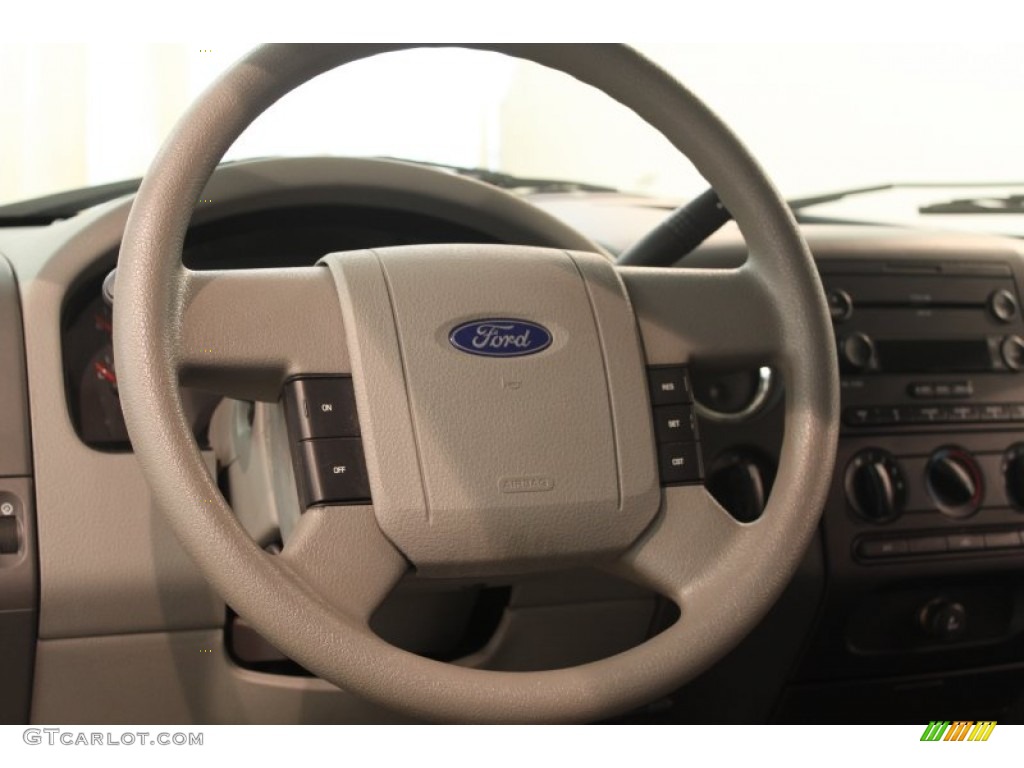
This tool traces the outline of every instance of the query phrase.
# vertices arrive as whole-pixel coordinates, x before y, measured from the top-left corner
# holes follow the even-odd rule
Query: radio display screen
[[[978,372],[992,370],[992,363],[986,339],[972,340],[925,340],[905,341],[881,340],[876,342],[876,351],[880,370],[889,373],[932,373],[955,372]]]

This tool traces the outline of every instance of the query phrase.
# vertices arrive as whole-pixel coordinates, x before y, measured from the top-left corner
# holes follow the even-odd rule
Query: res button
[[[664,368],[651,368],[648,372],[652,405],[657,406],[663,405],[686,404],[692,402],[692,397],[686,368],[680,367],[666,367]]]

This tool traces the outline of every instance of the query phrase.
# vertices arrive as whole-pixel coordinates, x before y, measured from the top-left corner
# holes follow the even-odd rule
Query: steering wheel
[[[225,150],[261,112],[298,85],[336,66],[406,46],[368,45],[267,46],[257,49],[226,72],[182,118],[152,164],[134,201],[120,253],[114,332],[121,400],[133,447],[155,499],[200,570],[225,600],[281,650],[316,674],[368,699],[419,718],[453,721],[565,722],[601,719],[667,694],[703,670],[743,637],[779,596],[814,533],[831,476],[838,431],[838,380],[830,321],[813,261],[786,206],[757,164],[718,118],[665,72],[625,46],[480,45],[551,67],[604,91],[659,129],[712,184],[746,236],[750,257],[740,269],[724,270],[617,267],[599,254],[513,246],[471,245],[405,247],[331,254],[315,267],[214,273],[188,271],[181,263],[182,246],[194,205]],[[560,670],[510,673],[467,668],[426,659],[390,646],[368,628],[370,614],[409,568],[425,578],[521,573],[579,564],[596,565],[653,589],[679,605],[680,620],[642,645],[603,660]],[[352,375],[373,504],[315,507],[304,512],[279,556],[264,552],[247,536],[209,474],[180,405],[181,377],[236,396],[275,402],[288,378],[300,374]],[[751,524],[736,523],[699,484],[661,486],[646,367],[696,362],[773,364],[785,380],[785,430],[776,482],[762,518]],[[538,353],[507,358],[464,354],[449,341],[454,328],[494,317],[541,326],[550,344],[503,340]]]

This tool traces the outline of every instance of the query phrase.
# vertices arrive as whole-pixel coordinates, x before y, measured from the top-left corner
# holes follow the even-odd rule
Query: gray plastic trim
[[[9,262],[0,254],[0,476],[29,476],[32,470],[29,421],[28,416],[28,399],[21,306],[17,283]]]
[[[139,634],[40,641],[38,649],[31,715],[32,724],[257,724],[408,723],[412,720],[375,706],[320,679],[265,674],[242,669],[231,663],[223,644],[222,630],[201,630],[188,632]]]

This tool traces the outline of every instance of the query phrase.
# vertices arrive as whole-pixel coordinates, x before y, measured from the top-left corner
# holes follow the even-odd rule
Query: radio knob
[[[953,517],[962,518],[973,514],[980,505],[984,490],[982,475],[979,467],[971,455],[962,449],[952,447],[940,449],[933,454],[926,467],[926,483],[929,491],[941,512]]]
[[[869,336],[860,332],[855,332],[839,338],[839,351],[841,362],[846,369],[853,372],[860,372],[866,370],[873,360],[875,351],[873,342]]]
[[[1006,323],[1010,323],[1016,317],[1018,310],[1017,300],[1011,291],[1005,289],[1001,289],[992,293],[988,302],[989,310],[994,317],[1001,322]]]
[[[1010,447],[1004,457],[1002,469],[1004,476],[1007,498],[1016,509],[1024,511],[1024,443],[1019,443]]]
[[[1020,371],[1024,366],[1024,339],[1017,335],[1012,335],[1004,338],[1001,344],[1000,350],[1003,361],[1008,368],[1013,371]]]
[[[844,485],[848,503],[857,514],[870,522],[883,523],[893,520],[901,514],[904,506],[906,489],[904,477],[896,460],[891,454],[880,449],[868,449],[856,454],[847,466]]]

